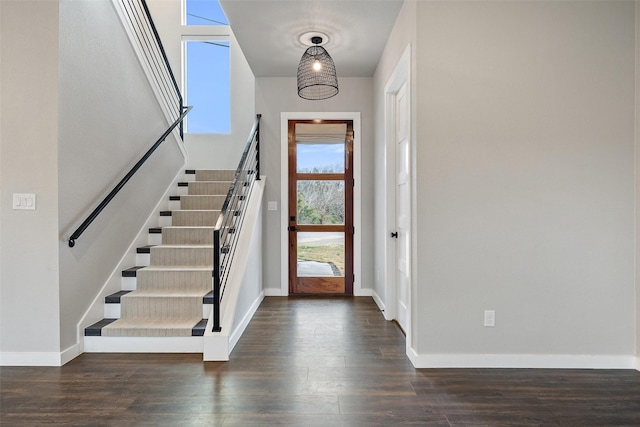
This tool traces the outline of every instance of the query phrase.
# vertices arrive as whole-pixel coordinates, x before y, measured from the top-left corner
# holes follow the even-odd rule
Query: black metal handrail
[[[260,179],[259,145],[260,137],[260,113],[255,120],[238,166],[236,170],[234,180],[230,187],[214,229],[213,276],[213,332],[221,332],[220,317],[220,307],[229,276],[230,267],[235,253],[237,240],[244,220],[245,208],[249,198],[255,181]]]
[[[163,134],[154,144],[119,182],[91,213],[73,233],[69,238],[68,243],[70,247],[75,247],[75,239],[79,238],[86,229],[96,218],[111,201],[130,179],[140,168],[153,153],[184,118],[193,107],[188,106],[179,117]]]

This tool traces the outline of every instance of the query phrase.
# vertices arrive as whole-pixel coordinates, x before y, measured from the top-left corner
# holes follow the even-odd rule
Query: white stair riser
[[[149,233],[148,241],[148,245],[156,246],[157,245],[161,245],[162,243],[162,234],[160,233]]]
[[[203,353],[203,337],[114,337],[92,336],[84,336],[84,352],[91,353],[97,352],[102,353]]]
[[[136,256],[136,265],[139,266],[149,266],[150,264],[150,254],[143,254],[137,253]]]
[[[130,291],[136,290],[136,277],[122,277],[121,284],[121,290]]]

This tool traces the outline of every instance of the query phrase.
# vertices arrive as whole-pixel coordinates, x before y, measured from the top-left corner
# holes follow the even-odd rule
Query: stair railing
[[[237,249],[237,241],[244,220],[247,204],[255,181],[260,179],[259,145],[260,137],[260,113],[255,120],[238,166],[235,173],[235,177],[228,192],[214,229],[213,240],[214,244],[213,259],[213,332],[221,332],[220,308],[229,277],[230,267]]]
[[[181,140],[183,137],[183,122],[185,117],[193,107],[183,105],[183,98],[145,0],[113,0],[121,17],[136,51],[137,51],[149,78],[156,86],[159,101],[165,111],[169,111],[172,119],[177,116],[173,122],[151,147],[104,198],[71,235],[68,240],[69,247],[74,247],[76,241],[111,201],[130,179],[173,131],[178,127]]]

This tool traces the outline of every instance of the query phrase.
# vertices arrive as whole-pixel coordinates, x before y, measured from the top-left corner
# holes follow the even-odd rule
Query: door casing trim
[[[407,313],[406,346],[407,356],[417,346],[414,332],[416,325],[414,305],[417,293],[416,284],[417,253],[416,240],[411,234],[416,232],[416,211],[417,207],[416,192],[416,149],[413,119],[413,111],[411,85],[411,47],[409,43],[398,61],[385,86],[385,101],[384,110],[385,132],[385,176],[386,206],[385,216],[389,232],[395,231],[396,167],[395,142],[395,101],[397,93],[403,84],[407,84],[407,93],[409,108],[408,113],[409,117],[410,171],[409,179],[410,191],[410,228],[411,232],[408,237],[411,254],[409,258],[409,285],[407,291]],[[385,239],[386,243],[383,248],[384,254],[385,302],[385,319],[390,320],[397,318],[396,307],[397,290],[395,273],[396,259],[396,250],[395,241],[386,235]]]
[[[281,112],[281,151],[280,155],[281,173],[280,209],[281,261],[281,275],[280,296],[289,296],[288,275],[288,233],[286,232],[288,224],[288,120],[352,120],[354,132],[353,151],[353,177],[355,181],[353,197],[353,222],[355,229],[353,245],[354,269],[355,278],[353,289],[353,296],[372,296],[372,289],[362,289],[362,282],[361,211],[361,114],[357,112]]]

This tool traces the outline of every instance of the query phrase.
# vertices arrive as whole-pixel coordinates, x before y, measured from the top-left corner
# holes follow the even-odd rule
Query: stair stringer
[[[245,214],[244,222],[238,237],[235,257],[230,267],[227,285],[222,302],[221,311],[221,332],[212,332],[213,322],[213,316],[209,316],[203,340],[203,361],[228,361],[232,351],[264,297],[262,282],[262,202],[266,178],[262,175],[260,180],[254,182],[251,196],[249,197]]]
[[[87,337],[83,335],[86,328],[104,318],[105,308],[105,297],[122,289],[122,270],[136,264],[136,249],[147,244],[149,237],[149,228],[157,225],[158,219],[158,212],[167,209],[169,205],[169,196],[173,195],[178,182],[185,181],[185,176],[184,169],[186,165],[186,160],[156,205],[150,213],[145,222],[131,243],[90,305],[77,325],[77,337],[81,347],[79,354],[86,351]]]

